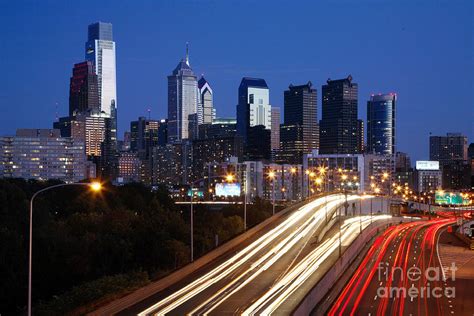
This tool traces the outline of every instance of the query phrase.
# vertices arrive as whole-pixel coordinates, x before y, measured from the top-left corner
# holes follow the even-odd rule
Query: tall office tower
[[[139,117],[137,121],[132,121],[130,124],[131,137],[130,140],[130,147],[131,151],[138,153],[140,158],[145,158],[149,156],[151,152],[152,147],[165,144],[167,140],[163,139],[166,135],[163,130],[163,124],[167,124],[165,120],[157,120],[147,119],[144,117]]]
[[[467,189],[470,187],[470,165],[468,161],[468,148],[467,137],[459,133],[447,133],[447,136],[430,136],[430,160],[439,161],[442,172],[443,182],[443,188],[448,189],[456,189],[454,190]]]
[[[364,121],[359,119],[357,121],[357,152],[359,153],[363,153],[365,152],[365,148],[364,135]]]
[[[69,115],[72,116],[76,114],[90,110],[95,111],[99,111],[100,107],[98,85],[98,77],[94,70],[94,65],[90,61],[74,64],[72,77],[70,79],[69,106]]]
[[[112,108],[116,108],[117,104],[116,85],[116,65],[115,42],[113,41],[112,28],[112,23],[97,22],[88,26],[88,40],[85,46],[85,59],[93,64],[96,73],[98,78],[98,91],[100,103],[100,110],[113,118]]]
[[[320,122],[320,152],[323,154],[352,154],[358,152],[357,128],[358,88],[357,83],[352,83],[352,77],[350,74],[347,78],[338,80],[327,80],[327,84],[322,86],[322,118]]]
[[[286,127],[298,125],[301,127],[302,136],[291,140],[286,135],[286,139],[284,145],[292,147],[295,149],[300,146],[295,146],[287,142],[302,141],[301,153],[293,153],[302,159],[302,154],[309,153],[313,150],[319,148],[319,133],[317,121],[317,90],[312,87],[310,80],[307,84],[295,86],[291,84],[290,85],[288,90],[284,91],[284,124]],[[292,128],[287,128],[287,130],[299,130]]]
[[[198,112],[198,124],[212,124],[213,116],[214,112],[213,101],[213,92],[211,87],[206,79],[202,76],[198,82],[199,97]]]
[[[430,160],[439,161],[441,166],[448,164],[455,160],[460,161],[466,161],[468,156],[468,152],[467,137],[459,133],[447,133],[447,136],[430,136]]]
[[[396,104],[397,95],[393,93],[387,94],[371,95],[370,99],[367,103],[367,152],[371,153],[387,155],[392,155],[396,152],[395,150]]]
[[[269,130],[271,129],[271,106],[269,102],[269,89],[264,79],[261,79],[244,77],[241,82],[238,92],[237,119],[237,134],[242,137],[245,143],[247,143],[249,128],[262,125]]]
[[[171,142],[178,141],[189,138],[189,116],[197,113],[198,92],[197,79],[190,66],[188,48],[187,46],[185,59],[182,59],[174,70],[172,75],[168,76],[168,141]]]
[[[278,107],[272,107],[271,110],[271,149],[272,151],[280,149],[280,124],[281,120],[280,115],[280,108]]]

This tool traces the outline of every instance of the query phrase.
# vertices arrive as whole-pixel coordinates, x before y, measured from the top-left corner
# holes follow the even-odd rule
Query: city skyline
[[[342,34],[343,27],[336,24],[327,35],[320,29],[303,31],[294,39],[288,39],[284,35],[301,29],[308,24],[295,19],[295,24],[275,34],[272,28],[278,26],[272,22],[254,32],[261,37],[264,49],[250,52],[243,47],[233,47],[232,43],[243,36],[234,32],[238,21],[231,18],[228,23],[223,23],[223,17],[217,17],[216,21],[186,21],[168,34],[159,28],[165,26],[166,20],[137,21],[135,26],[125,20],[124,14],[112,9],[109,13],[107,4],[102,4],[89,16],[82,7],[73,15],[58,16],[59,22],[65,28],[56,28],[44,36],[40,47],[54,42],[59,49],[46,52],[39,50],[34,59],[40,62],[32,65],[23,60],[24,54],[17,52],[21,45],[14,41],[6,55],[4,69],[16,68],[11,77],[2,79],[2,103],[16,105],[3,110],[1,134],[14,134],[16,128],[49,128],[55,117],[66,115],[68,110],[68,80],[73,64],[83,61],[81,45],[87,38],[84,26],[99,20],[114,24],[114,39],[117,44],[117,96],[120,100],[119,113],[119,138],[128,129],[130,121],[146,114],[149,107],[154,119],[166,118],[166,77],[184,55],[186,41],[190,41],[190,50],[196,75],[203,73],[213,86],[214,102],[218,117],[235,117],[238,85],[242,77],[249,76],[265,79],[269,85],[271,105],[283,108],[283,93],[290,83],[301,84],[311,80],[319,91],[327,78],[338,79],[351,74],[359,85],[358,104],[360,118],[366,121],[365,104],[372,93],[385,93],[394,92],[398,93],[397,150],[408,152],[415,160],[428,158],[428,134],[442,135],[448,132],[460,132],[472,140],[473,128],[466,114],[473,115],[472,106],[467,88],[472,82],[472,67],[466,54],[472,44],[468,38],[472,31],[455,24],[469,19],[455,19],[448,12],[459,11],[460,5],[473,5],[465,2],[431,4],[425,1],[414,4],[405,3],[400,18],[390,18],[378,31],[371,29],[368,23],[352,23],[354,39],[346,39],[353,49],[347,61],[341,62],[347,52],[342,53],[340,45],[331,40],[329,50],[320,45],[297,42],[306,34],[329,39],[331,35]],[[315,17],[319,17],[324,10],[340,10],[342,17],[348,17],[350,9],[355,9],[359,14],[388,13],[390,6],[368,8],[370,1],[356,7],[324,3],[318,6],[311,4]],[[187,14],[197,7],[197,3],[190,2],[185,5],[168,4],[146,5],[131,8],[146,15],[146,10],[155,7],[163,10],[155,10],[158,16],[181,9]],[[26,24],[22,28],[14,29],[19,19],[10,20],[6,18],[3,23],[13,22],[8,27],[13,28],[26,43],[34,44],[37,40],[33,35],[41,31]],[[395,47],[398,54],[385,50],[383,55],[374,53],[375,43],[367,39],[385,33],[391,40],[389,48]],[[157,43],[167,43],[144,52],[147,42],[142,40],[157,33]],[[416,26],[415,15],[413,11],[424,9],[425,26]],[[41,19],[41,15],[33,15],[30,24],[41,23],[44,29],[52,28],[51,23]],[[48,9],[48,14],[56,16],[66,8],[57,4]],[[284,14],[283,6],[278,3],[271,11],[272,15],[280,16]],[[210,43],[210,39],[201,37],[203,28],[207,30],[219,45]],[[23,6],[35,5],[17,4],[7,9],[19,15]],[[13,109],[32,114],[16,116],[14,121],[8,119],[13,113]],[[442,17],[445,23],[444,30],[435,25],[437,17]],[[224,30],[232,31],[229,41],[222,41]],[[290,49],[280,46],[278,39],[283,43],[287,40],[295,49]],[[224,4],[209,3],[210,8],[226,9]],[[133,33],[137,28],[145,26],[149,32]],[[448,94],[454,87],[467,93]],[[322,15],[315,24],[321,28],[325,19]],[[202,28],[190,29],[188,25],[203,23]],[[25,66],[36,74],[24,76]],[[366,44],[364,48],[354,46],[357,41]],[[46,67],[51,70],[48,74],[37,70]],[[49,80],[42,80],[36,73],[47,76]],[[249,44],[256,45],[255,39],[249,39]],[[6,31],[7,40],[14,35]],[[346,23],[356,22],[352,16]],[[382,17],[374,16],[374,23]],[[404,48],[396,44],[408,44]],[[251,27],[243,24],[244,30]],[[419,117],[427,118],[418,122]],[[321,104],[320,95],[317,102]]]

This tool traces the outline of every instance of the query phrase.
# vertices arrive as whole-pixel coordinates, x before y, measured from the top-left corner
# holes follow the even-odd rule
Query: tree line
[[[116,297],[159,278],[188,263],[190,255],[189,207],[177,207],[164,186],[154,190],[137,183],[121,186],[105,185],[101,193],[92,193],[82,187],[64,187],[43,192],[35,199],[33,221],[33,301],[35,314],[47,315],[82,314],[98,302]],[[0,315],[16,315],[25,313],[27,297],[29,200],[35,191],[60,182],[52,181],[41,182],[19,179],[0,179],[0,301]],[[204,205],[196,205],[194,220],[195,259],[213,249],[216,245],[226,241],[243,231],[242,205],[230,205],[219,211],[208,210]],[[271,216],[271,203],[258,199],[248,207],[248,228]]]

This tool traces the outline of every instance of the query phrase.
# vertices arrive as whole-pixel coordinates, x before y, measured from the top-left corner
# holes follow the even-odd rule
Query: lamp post
[[[347,180],[347,175],[345,174],[344,173],[341,177],[343,181],[342,184],[344,190],[345,202],[344,204],[345,212],[346,217],[347,215],[348,204],[347,199],[347,189],[345,184],[344,181]]]
[[[293,166],[290,170],[292,177],[292,200],[296,200],[295,195],[295,185],[296,187],[295,179],[295,175],[297,171],[298,170],[294,167]]]
[[[360,230],[360,235],[362,232],[362,219],[361,215],[362,203],[362,195],[359,195],[359,214]]]
[[[247,199],[248,181],[248,170],[246,169],[245,185],[244,190],[244,231],[246,231],[247,225],[246,226],[247,220]]]
[[[101,191],[102,187],[101,183],[97,182],[90,183],[67,183],[59,184],[47,187],[38,191],[34,193],[30,200],[29,215],[29,242],[28,265],[29,263],[28,270],[28,316],[32,316],[32,246],[33,218],[33,207],[34,199],[41,193],[55,188],[67,186],[88,186],[92,191],[96,192]]]
[[[194,240],[193,236],[194,226],[193,205],[194,189],[194,184],[200,182],[200,181],[209,180],[217,178],[225,178],[228,182],[232,182],[234,179],[234,175],[230,174],[229,174],[225,176],[214,176],[206,178],[203,178],[193,181],[190,186],[191,190],[190,205],[190,244],[191,242],[190,257],[192,263],[194,260]],[[244,228],[246,226],[245,222],[244,224]],[[245,217],[244,220],[246,219]]]
[[[342,246],[341,229],[342,222],[341,220],[342,214],[341,215],[342,209],[343,208],[339,207],[339,237],[338,235],[339,243],[339,257],[343,256],[342,255]]]
[[[275,173],[274,171],[270,171],[268,175],[269,179],[273,180],[272,181],[272,214],[275,215]]]

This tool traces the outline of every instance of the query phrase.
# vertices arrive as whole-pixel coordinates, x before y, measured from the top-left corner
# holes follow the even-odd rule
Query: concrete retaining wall
[[[362,232],[343,253],[341,257],[336,262],[325,274],[322,278],[305,297],[303,300],[294,311],[293,314],[299,316],[310,315],[313,310],[316,306],[327,294],[332,287],[336,284],[338,280],[368,242],[382,230],[392,225],[397,224],[401,221],[401,218],[394,218],[383,221],[374,222],[365,229]],[[324,302],[330,306],[333,302]],[[323,310],[327,310],[327,305],[326,309],[322,308]]]

